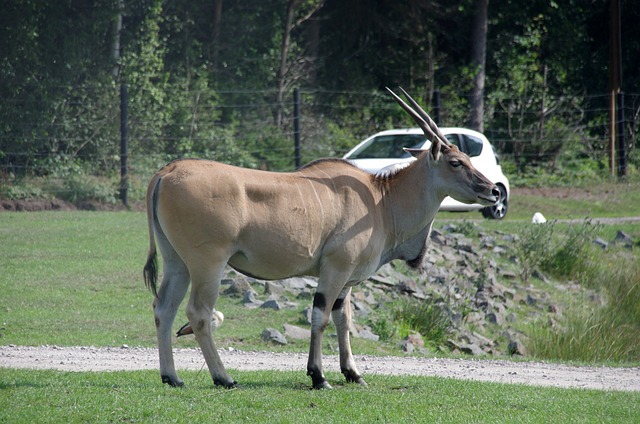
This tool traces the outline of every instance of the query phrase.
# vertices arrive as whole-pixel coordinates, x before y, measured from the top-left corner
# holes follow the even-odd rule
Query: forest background
[[[432,113],[438,113],[441,126],[466,126],[484,131],[501,155],[503,167],[514,185],[574,184],[578,181],[609,178],[609,135],[611,3],[620,1],[621,63],[627,178],[637,178],[640,165],[637,131],[640,120],[640,5],[631,0],[403,0],[183,0],[8,0],[0,17],[0,197],[15,199],[57,197],[72,201],[85,199],[116,203],[120,186],[121,88],[127,86],[128,184],[134,199],[142,199],[148,177],[166,162],[179,157],[202,157],[253,168],[290,171],[295,167],[293,141],[293,90],[301,93],[301,153],[303,163],[319,157],[340,156],[364,137],[383,129],[413,125],[383,89],[402,86]]]

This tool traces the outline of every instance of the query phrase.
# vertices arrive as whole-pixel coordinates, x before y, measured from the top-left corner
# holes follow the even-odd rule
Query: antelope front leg
[[[323,333],[329,321],[330,313],[325,295],[317,292],[314,297],[312,315],[310,350],[307,368],[307,374],[312,378],[312,384],[314,389],[328,389],[332,388],[325,378],[322,369],[322,343]]]
[[[351,308],[350,299],[351,289],[350,287],[343,290],[334,304],[332,310],[332,316],[337,332],[340,357],[340,365],[341,371],[346,378],[347,382],[354,382],[367,387],[367,384],[361,376],[357,369],[352,355],[349,332],[352,320],[351,313]]]

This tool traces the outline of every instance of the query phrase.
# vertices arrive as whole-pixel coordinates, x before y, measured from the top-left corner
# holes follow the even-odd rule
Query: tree
[[[471,64],[473,71],[473,85],[470,97],[470,112],[468,122],[469,127],[483,133],[484,129],[484,98],[486,55],[486,45],[488,25],[488,8],[489,0],[475,0],[475,10],[472,27],[470,53],[471,51]]]
[[[277,127],[281,128],[283,124],[284,104],[284,96],[297,81],[305,76],[305,66],[308,62],[304,57],[304,51],[301,49],[294,53],[295,57],[290,57],[292,54],[292,32],[299,26],[311,18],[324,4],[324,0],[288,0],[286,10],[285,16],[283,20],[280,50],[280,59],[276,77],[276,103],[275,122]]]

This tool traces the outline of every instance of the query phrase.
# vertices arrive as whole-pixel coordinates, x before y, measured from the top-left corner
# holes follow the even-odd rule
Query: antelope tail
[[[156,218],[157,194],[158,188],[161,178],[157,175],[151,182],[147,191],[146,200],[147,215],[148,219],[149,241],[149,251],[146,263],[143,270],[143,274],[146,287],[151,290],[154,296],[157,297],[157,281],[158,271],[157,252],[155,240],[155,230],[154,228],[157,223]]]

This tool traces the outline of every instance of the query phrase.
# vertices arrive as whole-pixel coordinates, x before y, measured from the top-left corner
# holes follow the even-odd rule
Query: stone
[[[511,340],[508,344],[507,349],[507,353],[511,356],[517,355],[522,356],[527,356],[527,351],[525,347],[519,340],[515,339],[516,340]]]
[[[245,307],[254,308],[260,307],[263,303],[264,302],[262,302],[256,298],[256,294],[254,290],[252,289],[249,290],[244,293],[243,301],[242,302]]]
[[[282,307],[278,300],[275,299],[271,299],[266,301],[260,306],[260,308],[277,310],[281,310],[283,308]]]
[[[307,277],[292,277],[278,282],[280,286],[290,290],[301,290],[305,289],[316,288],[318,284],[316,279]]]
[[[356,314],[361,317],[365,317],[370,314],[372,310],[365,302],[357,301],[352,301],[352,303],[353,309]]]
[[[289,324],[285,324],[283,325],[285,337],[289,337],[295,339],[310,339],[311,331],[308,329]]]
[[[302,312],[305,322],[306,322],[309,324],[313,323],[312,322],[312,313],[313,309],[311,306],[307,306]]]
[[[413,353],[414,349],[415,351],[415,347],[412,343],[405,339],[405,340],[402,341],[400,345],[402,351],[409,354]]]
[[[607,249],[609,243],[608,243],[599,237],[594,240],[593,239],[593,243],[600,247],[604,250],[605,249]]]
[[[612,241],[611,244],[621,244],[625,247],[628,248],[632,248],[633,246],[633,241],[631,237],[619,229],[616,236]]]
[[[404,338],[415,347],[424,347],[424,341],[420,333],[415,332],[411,332],[408,336]]]
[[[245,279],[237,279],[232,282],[224,293],[225,295],[237,297],[243,297],[246,292],[252,289],[250,283]]]
[[[266,328],[262,333],[262,337],[263,341],[281,345],[286,345],[287,341],[284,335],[275,329],[271,328]]]
[[[271,281],[267,281],[265,285],[265,289],[264,294],[272,296],[279,296],[283,294],[285,290],[284,287],[276,282]]]
[[[380,337],[372,332],[369,328],[365,328],[357,332],[357,337],[368,340],[376,341],[380,341]]]
[[[505,319],[502,314],[499,313],[495,311],[492,311],[487,314],[485,318],[489,323],[497,325],[503,325],[505,321]]]
[[[396,285],[398,291],[401,293],[406,294],[412,294],[418,292],[418,290],[417,285],[415,281],[410,279],[409,279],[401,281],[397,286]]]

